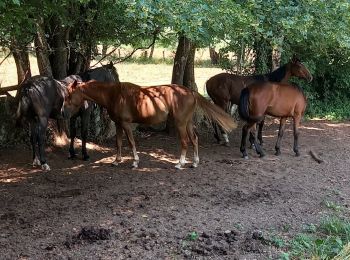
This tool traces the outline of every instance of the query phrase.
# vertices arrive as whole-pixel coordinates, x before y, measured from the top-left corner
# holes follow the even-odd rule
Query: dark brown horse
[[[289,78],[293,76],[310,81],[312,80],[312,76],[306,67],[294,56],[291,61],[270,73],[262,75],[242,76],[225,73],[218,74],[210,78],[206,83],[207,94],[210,96],[214,103],[226,111],[229,112],[233,104],[238,105],[241,92],[244,88],[255,82],[263,82],[265,81],[287,83]],[[262,136],[262,130],[264,123],[264,119],[259,123],[258,138],[261,144],[263,143]],[[219,144],[221,142],[218,128],[214,123],[213,125],[215,133],[214,135]],[[224,144],[228,145],[229,140],[227,134],[221,129],[220,129],[224,139]],[[254,138],[251,135],[250,141],[252,142]]]
[[[64,113],[67,117],[79,109],[85,99],[93,101],[106,108],[110,117],[116,123],[117,140],[117,154],[116,159],[113,164],[116,165],[122,161],[121,153],[122,137],[123,130],[125,132],[134,155],[133,167],[138,167],[139,159],[136,149],[131,127],[131,123],[156,124],[166,121],[170,114],[173,118],[181,140],[181,156],[176,168],[182,168],[185,163],[188,141],[192,143],[194,150],[194,154],[193,167],[197,167],[199,162],[198,151],[198,138],[194,130],[192,118],[196,107],[200,107],[210,119],[215,121],[227,131],[231,131],[236,125],[233,119],[221,109],[207,100],[202,96],[196,92],[185,87],[173,84],[142,88],[131,83],[106,83],[92,81],[79,84],[75,82],[70,85],[68,89],[68,94],[65,99],[64,106]]]
[[[299,133],[298,129],[301,119],[304,114],[306,108],[307,102],[306,98],[301,88],[295,85],[283,83],[261,82],[263,83],[255,83],[242,90],[238,110],[241,118],[248,122],[242,127],[242,137],[240,150],[242,153],[244,158],[248,158],[246,150],[246,143],[248,134],[251,130],[255,131],[255,124],[263,120],[265,115],[268,115],[280,118],[280,123],[278,136],[275,148],[276,152],[275,155],[280,155],[280,144],[283,136],[286,120],[289,116],[293,118],[294,141],[293,149],[297,157],[299,156],[298,143],[298,139]],[[257,153],[262,157],[265,155],[260,145],[258,144],[256,135],[254,132],[254,143]]]

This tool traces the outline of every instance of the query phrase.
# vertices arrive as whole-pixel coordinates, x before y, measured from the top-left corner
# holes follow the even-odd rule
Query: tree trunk
[[[104,44],[102,46],[102,56],[105,56],[107,53],[108,45]]]
[[[49,48],[45,34],[44,26],[44,22],[42,18],[39,18],[39,20],[36,25],[37,25],[37,34],[36,34],[34,42],[36,51],[37,61],[40,74],[41,75],[51,77],[53,76],[52,71],[52,70],[49,58]]]
[[[62,79],[67,76],[68,60],[68,45],[67,47],[69,32],[68,28],[62,26],[58,18],[53,18],[52,23],[52,27],[56,29],[53,30],[53,35],[52,40],[50,45],[54,51],[50,56],[50,61],[52,68],[52,74],[55,79]]]
[[[174,60],[172,79],[172,84],[185,85],[189,86],[190,88],[195,86],[194,77],[194,64],[195,48],[189,39],[184,36],[180,36]],[[173,120],[169,117],[166,124],[166,131],[171,135],[175,135],[175,126]],[[186,83],[185,81],[186,78]]]
[[[217,65],[219,61],[219,55],[215,50],[215,48],[209,47],[209,51],[211,62],[213,65]]]
[[[150,59],[154,58],[153,57],[155,45],[154,43],[151,47],[149,58]]]
[[[278,47],[274,47],[272,50],[272,70],[275,70],[280,67],[281,57],[281,52],[279,48]]]
[[[183,83],[184,74],[188,56],[190,52],[191,48],[191,41],[187,38],[184,36],[180,36],[179,38],[178,45],[175,56],[174,61],[171,83],[176,84],[182,85]]]
[[[195,53],[196,49],[194,44],[191,44],[190,50],[188,55],[187,60],[185,67],[183,79],[183,85],[193,90],[198,91],[197,84],[196,86],[195,79],[194,67]]]
[[[255,48],[255,53],[256,55],[254,65],[255,63],[255,74],[263,74],[271,72],[272,64],[272,48],[270,44],[265,40],[261,40],[259,41],[255,41],[254,50]]]
[[[16,64],[17,72],[18,84],[20,84],[23,80],[24,79],[27,72],[29,73],[29,76],[31,76],[31,71],[29,58],[29,54],[27,50],[27,46],[20,44],[15,40],[13,40],[10,49],[13,54],[14,59]]]

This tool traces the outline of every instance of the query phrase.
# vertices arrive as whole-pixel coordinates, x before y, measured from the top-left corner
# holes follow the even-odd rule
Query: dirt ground
[[[292,150],[292,131],[289,123],[282,144],[282,154],[279,158],[274,155],[274,145],[277,134],[277,124],[268,125],[264,131],[266,158],[260,159],[249,149],[250,160],[242,159],[239,150],[240,128],[230,134],[231,146],[226,147],[215,144],[212,134],[200,131],[200,167],[177,170],[173,167],[179,156],[179,146],[176,138],[157,133],[143,134],[136,136],[140,158],[140,169],[131,170],[131,152],[124,139],[124,150],[125,162],[116,168],[109,165],[114,156],[114,141],[99,147],[91,145],[89,162],[67,160],[67,148],[48,148],[48,161],[53,171],[46,172],[30,167],[31,153],[29,147],[0,150],[0,245],[1,259],[182,259],[190,258],[201,259],[276,259],[282,250],[266,242],[268,237],[278,235],[286,239],[301,231],[307,223],[317,223],[332,210],[325,205],[330,202],[349,208],[350,202],[350,122],[336,123],[324,121],[309,121],[302,124],[300,139],[301,157],[295,157]],[[308,154],[311,149],[325,162],[319,164]]]

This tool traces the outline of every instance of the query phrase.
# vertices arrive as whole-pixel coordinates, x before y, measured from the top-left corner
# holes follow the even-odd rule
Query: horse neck
[[[270,73],[264,75],[268,78],[268,81],[275,82],[287,82],[290,77],[290,72],[288,64],[286,64],[282,66]]]
[[[113,93],[112,93],[114,85],[106,84],[99,82],[93,82],[86,86],[80,88],[81,93],[82,93],[84,98],[88,100],[92,101],[102,106],[107,108],[110,104],[109,100],[113,95]]]

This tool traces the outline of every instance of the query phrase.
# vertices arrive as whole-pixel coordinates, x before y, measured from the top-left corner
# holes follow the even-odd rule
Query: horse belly
[[[155,124],[160,123],[166,120],[168,116],[169,112],[169,110],[166,104],[161,100],[157,98],[153,99],[144,101],[139,108],[139,120],[144,121],[141,123]]]

